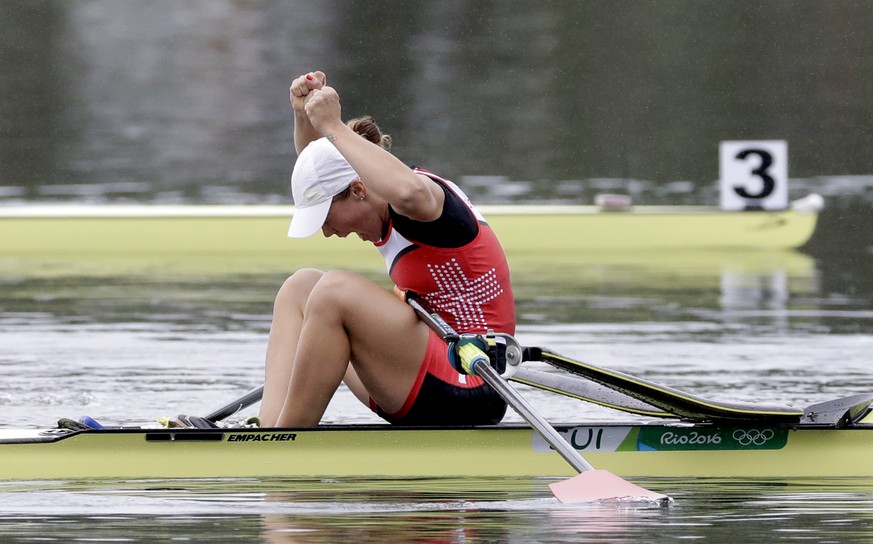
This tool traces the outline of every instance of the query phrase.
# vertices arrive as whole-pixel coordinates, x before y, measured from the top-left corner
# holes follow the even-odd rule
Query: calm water
[[[643,485],[669,493],[677,502],[671,509],[561,506],[549,496],[545,480],[435,480],[373,481],[199,481],[0,483],[0,532],[8,542],[59,541],[197,541],[334,542],[350,538],[363,542],[669,542],[680,538],[725,541],[867,542],[873,514],[873,481],[819,481],[637,480]],[[657,256],[649,260],[601,258],[568,271],[556,263],[540,275],[516,274],[522,325],[517,336],[524,344],[548,346],[560,352],[716,398],[802,405],[838,396],[873,391],[868,355],[873,347],[873,313],[870,309],[871,290],[865,279],[869,258],[839,254],[825,261],[802,253]],[[5,374],[0,399],[6,427],[50,425],[58,418],[89,415],[107,423],[149,423],[159,416],[211,411],[259,382],[272,295],[285,272],[270,268],[245,274],[196,273],[169,260],[142,273],[120,272],[117,263],[6,258],[0,302],[0,362]],[[522,389],[536,408],[553,421],[626,419],[603,409]],[[325,417],[328,422],[377,422],[346,390],[339,392]]]
[[[409,542],[458,544],[470,542],[672,542],[678,540],[728,542],[744,539],[749,542],[870,542],[873,506],[868,481],[790,482],[700,481],[656,480],[643,483],[668,489],[678,503],[669,509],[595,506],[562,506],[542,493],[544,481],[441,480],[393,481],[310,482],[256,481],[130,484],[125,482],[78,487],[58,485],[34,489],[3,489],[4,514],[0,516],[6,542],[69,541],[218,542],[247,541],[284,543],[305,542]]]
[[[287,183],[293,162],[287,84],[298,73],[321,67],[340,90],[347,115],[374,114],[395,138],[397,156],[456,180],[479,202],[590,202],[597,192],[627,192],[639,203],[716,203],[717,143],[733,139],[787,139],[791,198],[819,191],[828,201],[815,236],[802,253],[595,255],[574,269],[558,261],[514,272],[521,322],[518,339],[715,398],[798,404],[873,390],[868,354],[873,350],[873,154],[873,75],[869,58],[873,5],[864,1],[817,2],[782,0],[757,3],[716,0],[617,3],[596,1],[238,1],[208,0],[131,2],[36,0],[0,2],[0,206],[50,202],[227,203],[288,201]],[[671,509],[560,507],[539,480],[246,481],[0,483],[0,540],[7,542],[81,541],[448,542],[671,542],[681,539],[720,542],[870,542],[873,481],[639,481],[677,498]],[[0,255],[0,405],[3,427],[52,425],[57,418],[89,415],[107,423],[147,423],[159,416],[208,412],[259,383],[273,293],[289,271],[261,263],[182,262],[152,257],[123,263],[82,256],[73,261]],[[537,408],[555,421],[624,418],[594,407],[523,390]],[[327,422],[376,422],[343,390],[328,409]]]

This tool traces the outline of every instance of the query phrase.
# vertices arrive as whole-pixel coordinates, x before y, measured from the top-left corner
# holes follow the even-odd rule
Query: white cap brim
[[[331,198],[323,202],[303,208],[296,208],[293,213],[291,223],[288,231],[287,236],[293,238],[303,238],[311,236],[321,229],[324,224],[332,203]]]

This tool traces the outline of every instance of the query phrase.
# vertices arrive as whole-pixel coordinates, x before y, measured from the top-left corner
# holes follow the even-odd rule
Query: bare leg
[[[343,271],[331,271],[325,273],[311,290],[306,304],[287,395],[276,426],[314,426],[318,424],[328,404],[351,364],[358,380],[348,380],[358,398],[368,393],[384,410],[391,412],[401,408],[418,373],[429,336],[427,326],[419,320],[411,309],[390,292],[365,278]],[[356,390],[361,386],[365,388],[365,392]]]
[[[274,426],[288,392],[298,340],[303,321],[304,310],[311,291],[324,272],[313,269],[301,269],[286,280],[277,294],[273,310],[273,317],[266,354],[265,375],[265,388],[259,415],[264,426]]]

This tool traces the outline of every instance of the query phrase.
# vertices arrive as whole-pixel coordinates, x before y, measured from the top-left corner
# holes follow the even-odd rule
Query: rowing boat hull
[[[160,479],[266,477],[297,478],[326,477],[567,477],[574,471],[531,430],[522,426],[440,429],[408,429],[385,426],[331,426],[310,430],[278,429],[229,429],[207,430],[130,429],[43,434],[35,430],[0,430],[0,480]],[[788,426],[656,424],[632,425],[608,424],[558,428],[593,465],[625,477],[724,477],[747,478],[873,477],[873,465],[868,460],[873,448],[873,425],[864,423],[843,429],[803,426]]]
[[[173,253],[192,255],[275,252],[299,256],[318,265],[342,255],[346,262],[365,264],[377,260],[370,247],[355,240],[326,241],[321,236],[303,240],[286,238],[286,232],[294,208],[289,206],[110,206],[29,206],[0,208],[0,254],[45,253],[57,254],[106,253],[118,254]],[[482,206],[482,211],[499,234],[509,257],[593,251],[753,248],[782,249],[797,248],[809,240],[816,226],[818,212],[793,209],[780,211],[729,212],[707,207],[669,207],[637,206],[631,211],[605,212],[594,206]]]

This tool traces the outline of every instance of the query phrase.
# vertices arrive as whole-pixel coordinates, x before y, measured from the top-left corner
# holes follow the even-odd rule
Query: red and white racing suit
[[[413,291],[422,297],[459,333],[484,333],[490,330],[511,334],[515,332],[515,308],[508,264],[502,248],[494,232],[458,186],[423,170],[416,169],[417,173],[427,176],[443,187],[446,197],[442,217],[430,223],[415,222],[390,211],[391,219],[387,232],[376,246],[385,259],[390,277],[399,289]],[[390,422],[408,424],[490,424],[500,422],[507,406],[496,392],[478,377],[458,373],[449,363],[446,343],[433,331],[421,369],[404,406],[397,413],[387,414],[371,401],[371,408]]]

